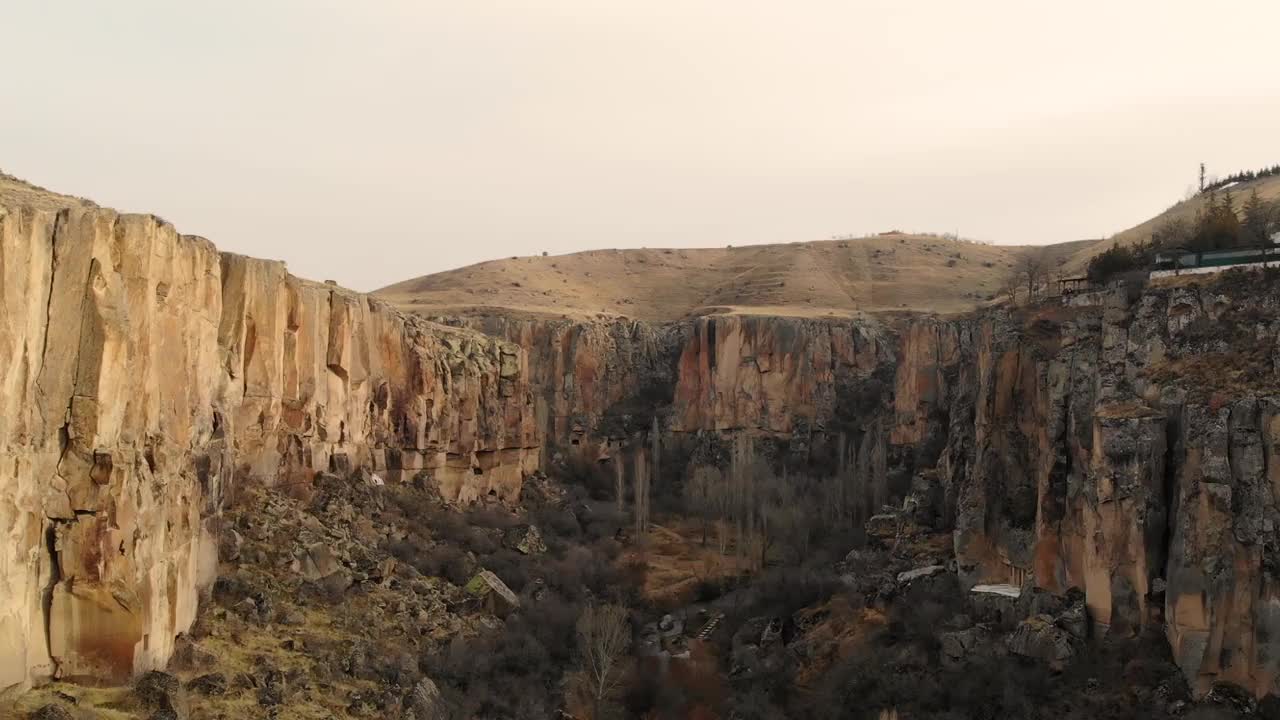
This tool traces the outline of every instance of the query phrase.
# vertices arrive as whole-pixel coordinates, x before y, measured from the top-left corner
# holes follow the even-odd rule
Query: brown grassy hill
[[[406,310],[428,315],[494,310],[569,317],[620,315],[646,320],[665,320],[710,313],[729,313],[813,316],[910,310],[948,312],[968,310],[996,296],[1022,254],[1037,249],[1024,246],[996,246],[896,233],[859,239],[707,249],[648,249],[591,251],[552,257],[513,257],[413,279],[384,288],[377,293]]]
[[[96,206],[93,202],[85,199],[56,193],[14,177],[0,171],[0,207],[7,207],[11,208],[26,207],[39,210],[57,210],[68,207],[79,206]]]
[[[1178,202],[1163,212],[1137,225],[1116,234],[1109,239],[1080,247],[1067,258],[1063,269],[1072,274],[1081,274],[1091,258],[1117,242],[1125,246],[1150,239],[1154,230],[1171,219],[1182,219],[1190,224],[1206,202],[1207,195],[1197,195],[1189,199]],[[1248,182],[1237,183],[1229,188],[1238,211],[1252,190],[1256,189],[1263,201],[1280,201],[1280,176],[1272,176]]]

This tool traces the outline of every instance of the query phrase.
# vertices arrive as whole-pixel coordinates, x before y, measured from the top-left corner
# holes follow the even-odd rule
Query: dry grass
[[[79,206],[96,206],[93,202],[86,199],[56,193],[14,177],[0,171],[0,208],[6,207],[11,208],[27,207],[38,210],[58,210],[63,208]]]
[[[619,557],[619,562],[625,564],[640,562],[646,565],[646,574],[643,592],[646,598],[659,607],[679,607],[691,601],[700,582],[737,576],[747,568],[744,563],[734,556],[731,546],[727,554],[720,554],[713,528],[709,534],[707,545],[702,545],[702,525],[693,520],[670,519],[663,525],[652,525],[648,536],[635,544]]]
[[[760,314],[809,317],[839,316],[907,310],[962,313],[995,296],[1029,247],[980,245],[928,236],[888,235],[860,239],[708,249],[599,250],[552,257],[521,257],[493,261],[406,281],[377,292],[404,310],[430,316],[491,312],[583,319],[603,315],[661,321],[714,313]]]
[[[332,608],[308,608],[303,610],[305,622],[296,628],[273,624],[245,628],[212,617],[206,618],[208,635],[200,641],[200,647],[217,658],[212,667],[193,672],[174,672],[185,682],[202,673],[212,670],[223,673],[230,680],[242,673],[252,675],[258,662],[264,661],[281,672],[301,670],[304,677],[318,677],[315,661],[304,649],[304,638],[317,638],[344,644],[353,644],[361,641],[361,636],[336,624]],[[275,716],[281,720],[318,720],[345,715],[349,697],[357,691],[373,692],[377,687],[376,683],[345,677],[340,680],[318,683],[313,691],[293,693]],[[213,697],[190,694],[192,720],[223,717],[253,717],[263,712],[252,691]],[[288,639],[298,643],[296,650],[287,650],[283,646]]]
[[[1204,402],[1216,398],[1229,400],[1253,394],[1262,394],[1280,390],[1280,383],[1274,371],[1270,349],[1261,345],[1236,351],[1200,353],[1184,357],[1169,359],[1149,365],[1140,373],[1158,386],[1180,386],[1187,389],[1189,400]]]
[[[807,687],[820,678],[837,662],[856,653],[870,651],[870,642],[874,633],[889,624],[887,616],[877,608],[853,607],[845,595],[837,595],[824,604],[803,610],[797,614],[797,621],[803,625],[812,624],[805,636],[806,642],[817,651],[799,668],[796,677],[796,684],[801,687]]]
[[[48,704],[60,702],[57,692],[74,697],[78,701],[75,706],[65,705],[78,718],[92,718],[96,720],[127,720],[146,717],[147,713],[134,707],[131,688],[127,686],[113,686],[91,687],[54,682],[32,690],[13,699],[11,703],[0,706],[0,720],[25,720],[29,714]]]

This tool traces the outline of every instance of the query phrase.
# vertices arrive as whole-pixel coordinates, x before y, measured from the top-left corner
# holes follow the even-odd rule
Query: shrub
[[[615,476],[611,465],[606,465],[579,454],[574,454],[560,463],[555,470],[557,477],[567,485],[585,488],[590,498],[594,500],[613,500],[615,493]]]
[[[1145,268],[1150,263],[1153,253],[1151,245],[1144,243],[1130,246],[1117,243],[1093,258],[1089,263],[1086,273],[1091,283],[1104,284],[1116,276]]]

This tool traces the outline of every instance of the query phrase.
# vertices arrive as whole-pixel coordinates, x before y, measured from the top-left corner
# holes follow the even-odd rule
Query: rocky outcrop
[[[16,207],[0,210],[0,383],[0,689],[53,677],[117,678],[163,666],[194,617],[199,589],[212,581],[218,560],[214,533],[221,501],[245,483],[306,484],[317,470],[363,468],[391,479],[425,472],[449,499],[464,501],[484,494],[513,499],[538,461],[540,441],[521,348],[477,334],[408,319],[372,298],[289,276],[283,264],[221,254],[206,240],[180,235],[157,218],[87,207],[45,212]]]
[[[1215,682],[1237,683],[1259,696],[1272,692],[1277,673],[1275,564],[1280,427],[1273,351],[1280,336],[1280,293],[1264,281],[1224,290],[1225,279],[1215,286],[1149,289],[1140,295],[1114,291],[1096,308],[1040,307],[1015,314],[999,311],[953,321],[919,320],[906,330],[896,377],[892,437],[917,473],[935,474],[949,501],[959,570],[966,583],[1028,584],[1057,593],[1080,588],[1095,632],[1131,637],[1147,629],[1163,629],[1193,687],[1204,693]]]

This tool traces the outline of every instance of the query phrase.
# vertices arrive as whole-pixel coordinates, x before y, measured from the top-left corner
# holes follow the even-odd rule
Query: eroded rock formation
[[[529,357],[540,423],[557,449],[580,445],[594,459],[625,442],[634,449],[650,415],[662,416],[667,468],[689,468],[709,458],[680,452],[682,438],[749,434],[777,439],[795,463],[810,473],[826,454],[856,465],[862,509],[874,515],[883,503],[908,501],[914,520],[953,531],[958,568],[964,582],[1032,585],[1060,594],[1081,589],[1096,633],[1132,635],[1148,630],[1164,631],[1193,687],[1205,692],[1214,682],[1234,682],[1260,696],[1273,690],[1280,654],[1280,597],[1274,577],[1280,489],[1280,390],[1274,357],[1280,337],[1280,292],[1259,276],[1245,280],[1105,293],[1081,305],[1053,303],[1012,312],[998,308],[953,318],[841,319],[715,316],[658,324],[619,320],[585,322],[474,317],[459,321],[523,346]]]
[[[1204,693],[1216,682],[1231,682],[1262,696],[1274,690],[1280,646],[1276,645],[1280,604],[1274,576],[1280,444],[1274,352],[1280,333],[1280,294],[1259,276],[1236,287],[1155,288],[1133,297],[1119,290],[1099,298],[1099,306],[1079,308],[1051,306],[1012,316],[1001,311],[954,322],[920,321],[904,332],[904,350],[897,374],[893,438],[916,448],[917,471],[930,471],[956,505],[951,514],[960,573],[967,582],[1029,583],[1058,593],[1082,588],[1095,632],[1132,635],[1146,629],[1164,630],[1192,687]]]
[[[521,348],[465,330],[445,328],[405,317],[373,298],[292,277],[280,263],[221,254],[206,240],[182,235],[154,217],[79,206],[55,212],[0,208],[0,525],[0,689],[53,677],[115,679],[165,665],[175,639],[193,621],[200,588],[212,581],[218,560],[214,534],[221,500],[243,483],[307,483],[317,470],[362,468],[391,480],[425,471],[448,498],[465,501],[485,493],[511,499],[538,462],[540,441]]]
[[[487,315],[452,320],[519,345],[527,354],[539,421],[549,445],[565,450],[579,445],[605,457],[611,440],[615,446],[635,433],[647,431],[654,414],[661,418],[664,435],[718,434],[728,437],[741,433],[785,439],[803,448],[813,441],[835,453],[836,437],[842,433],[860,436],[865,420],[880,425],[872,412],[881,391],[869,389],[878,383],[887,389],[892,375],[894,335],[878,322],[865,320],[746,316],[713,316],[659,324],[620,319],[592,321],[511,319],[502,316]]]

